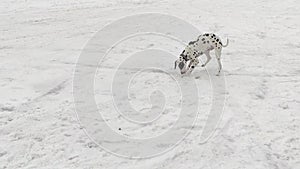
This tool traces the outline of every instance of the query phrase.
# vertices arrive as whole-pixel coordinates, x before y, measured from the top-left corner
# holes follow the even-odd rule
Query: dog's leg
[[[202,66],[202,67],[206,66],[206,65],[211,59],[211,57],[209,51],[208,51],[206,52],[205,53],[205,54],[207,58],[206,62],[200,66]]]
[[[217,76],[220,75],[221,69],[222,71],[221,57],[221,50],[215,50],[215,53],[219,68],[217,75]]]
[[[190,60],[187,68],[187,72],[189,70],[193,62],[193,60]]]
[[[199,62],[200,61],[196,58],[190,61],[189,69],[188,73],[191,74],[192,72]]]

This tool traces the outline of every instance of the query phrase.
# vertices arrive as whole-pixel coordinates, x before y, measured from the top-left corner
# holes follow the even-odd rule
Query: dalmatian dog
[[[177,64],[180,70],[181,74],[190,73],[192,72],[199,62],[198,57],[203,54],[205,54],[207,58],[205,63],[201,66],[204,67],[211,60],[210,51],[215,49],[215,53],[218,64],[219,69],[217,75],[219,75],[221,71],[222,67],[221,60],[221,55],[222,47],[227,47],[229,43],[229,42],[228,38],[227,41],[225,45],[223,45],[219,37],[212,33],[206,33],[199,36],[198,37],[196,41],[192,41],[188,44],[180,55],[180,57],[175,61],[175,65],[174,69],[176,69]]]

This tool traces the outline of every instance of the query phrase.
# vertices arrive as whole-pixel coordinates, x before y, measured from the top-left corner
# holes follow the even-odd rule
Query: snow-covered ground
[[[2,0],[0,4],[0,94],[0,168],[61,168],[148,169],[235,169],[239,168],[256,169],[296,169],[300,168],[300,53],[300,3],[296,0],[225,0],[221,1],[213,0],[168,0],[116,0],[108,1],[86,0],[66,1],[50,0]],[[116,156],[100,148],[88,137],[79,123],[76,115],[73,96],[73,75],[78,58],[88,41],[104,26],[124,16],[150,12],[169,14],[187,21],[203,32],[214,32],[224,40],[227,36],[230,40],[229,46],[223,49],[222,59],[226,81],[226,100],[222,118],[214,135],[205,143],[200,140],[201,126],[210,108],[211,90],[208,77],[199,65],[191,76],[195,78],[200,90],[200,108],[198,121],[199,127],[194,127],[191,132],[178,146],[166,153],[152,158],[142,159],[130,159]],[[98,71],[95,77],[95,99],[100,110],[109,125],[121,134],[133,137],[147,137],[160,135],[166,131],[178,117],[176,99],[176,86],[170,77],[156,72],[143,72],[131,81],[133,104],[137,110],[144,111],[150,106],[144,103],[148,98],[135,94],[135,91],[147,93],[151,92],[151,79],[155,79],[155,83],[164,86],[170,102],[165,108],[168,112],[156,124],[141,128],[120,120],[118,116],[110,112],[110,107],[106,105],[110,95],[109,91],[101,91],[101,84],[110,74],[112,70],[110,66],[117,61],[116,57],[122,57],[133,52],[159,47],[176,55],[181,52],[183,46],[169,46],[163,37],[150,36],[133,38],[115,47],[110,56],[105,62],[106,67]],[[173,70],[173,58],[162,63],[174,77],[178,73]],[[214,57],[206,69],[216,71],[216,61]],[[145,88],[142,82],[150,85]],[[119,126],[122,130],[118,131]]]

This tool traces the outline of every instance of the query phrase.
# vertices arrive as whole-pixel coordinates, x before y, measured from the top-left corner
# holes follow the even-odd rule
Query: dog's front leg
[[[188,73],[191,74],[199,62],[199,61],[196,57],[194,60],[193,58],[190,62],[189,66]]]
[[[186,69],[186,72],[189,72],[191,66],[193,61],[191,60],[190,60],[188,65]]]
[[[216,76],[219,76],[222,69],[221,58],[221,51],[220,50],[216,50],[215,52],[218,64],[219,68],[218,72],[217,72]]]

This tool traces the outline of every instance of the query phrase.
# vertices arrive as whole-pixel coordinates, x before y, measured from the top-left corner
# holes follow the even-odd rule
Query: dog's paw
[[[204,63],[203,65],[202,63],[201,67],[205,67]]]

